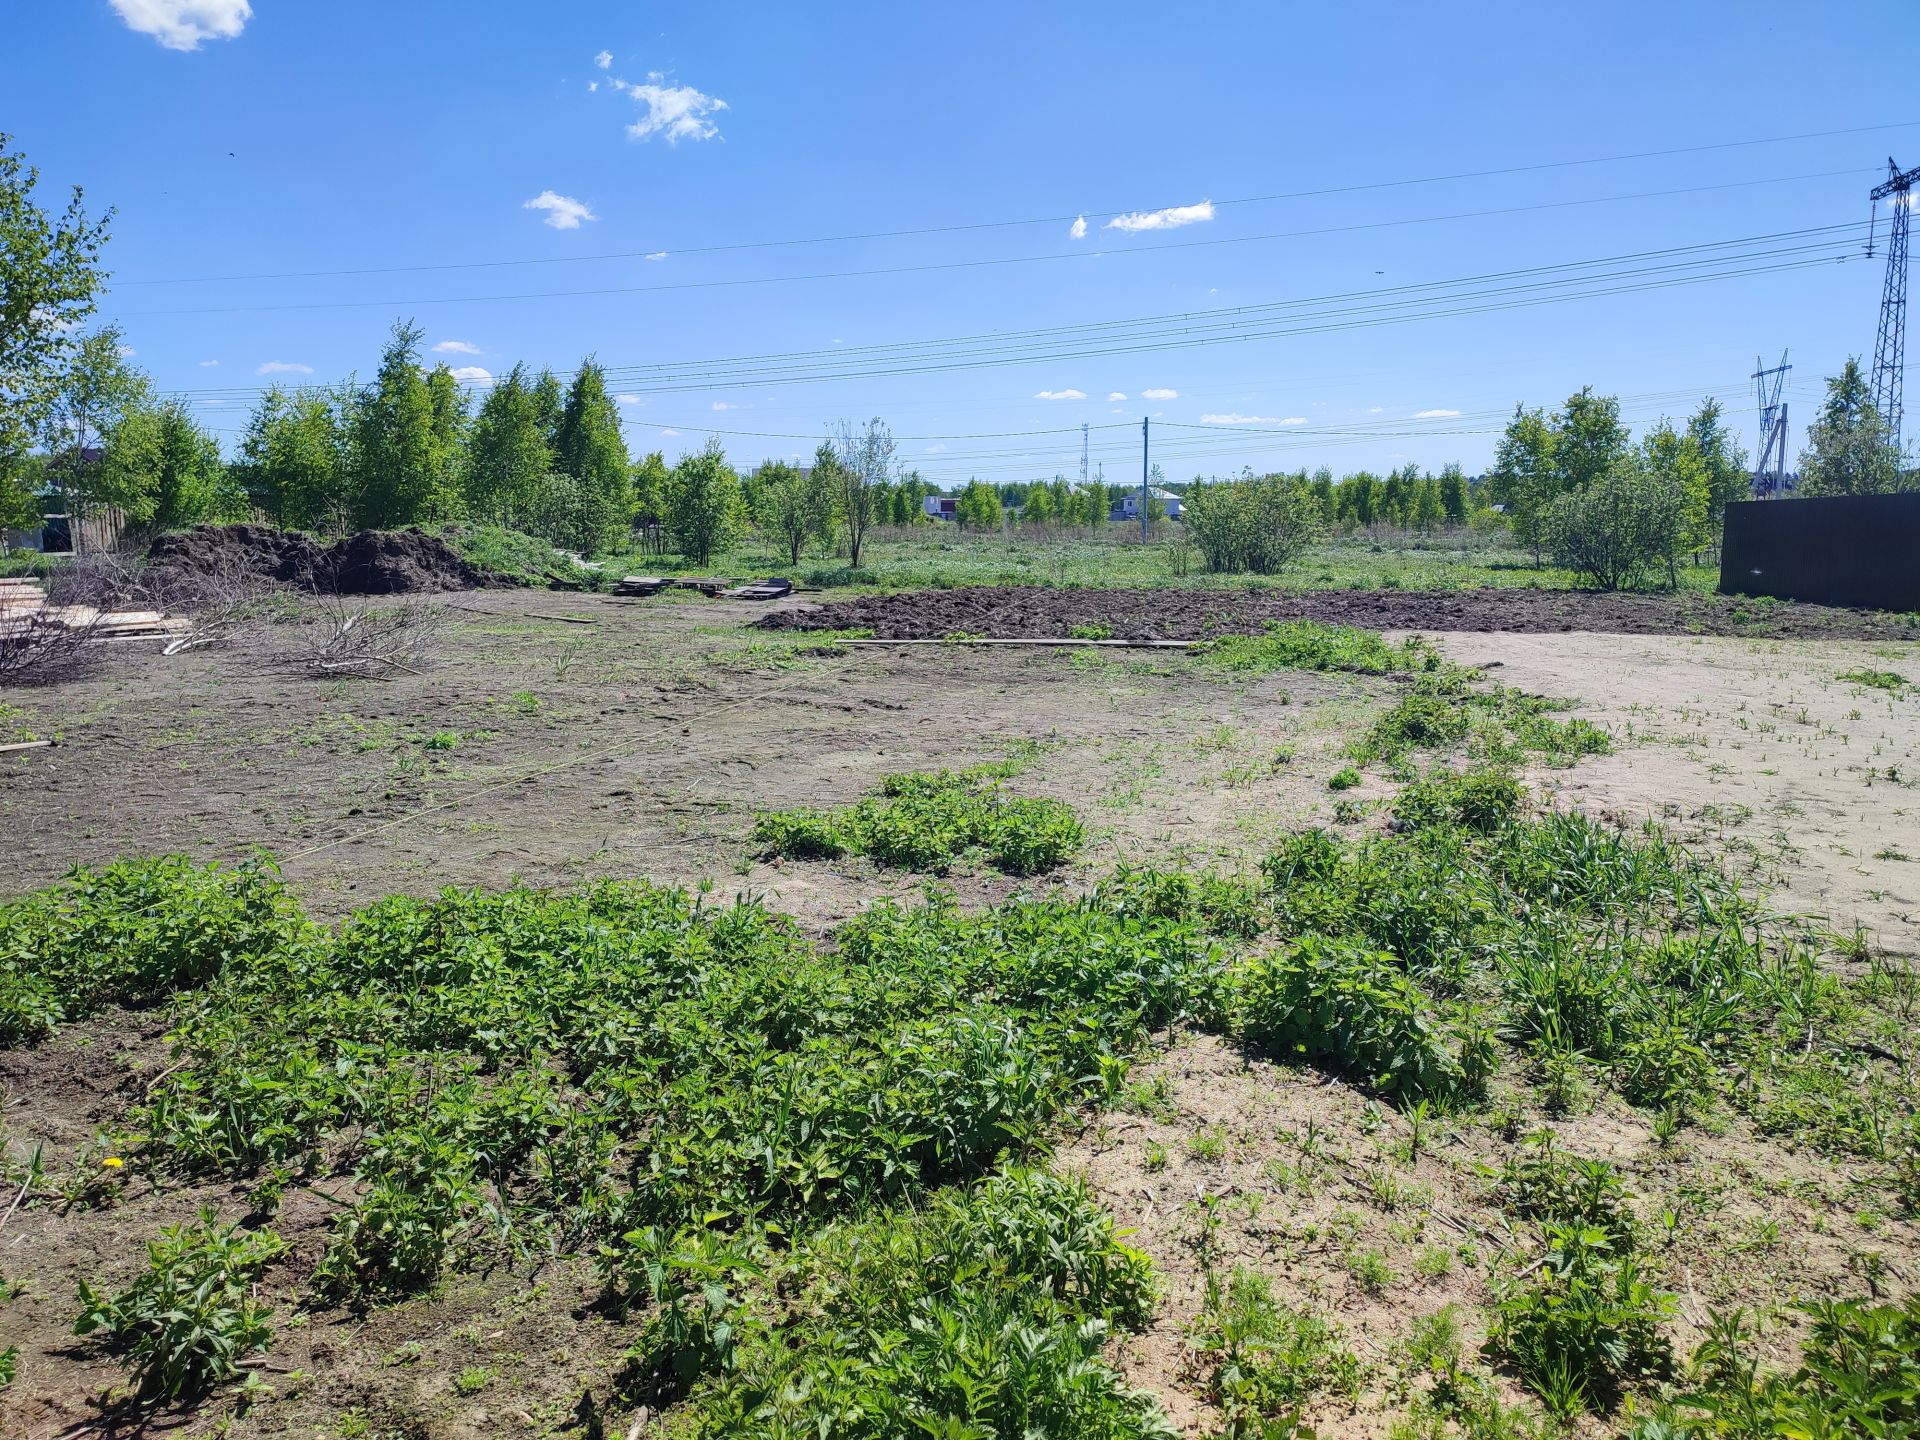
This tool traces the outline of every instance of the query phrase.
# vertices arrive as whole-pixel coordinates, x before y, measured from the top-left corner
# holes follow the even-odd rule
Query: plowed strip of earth
[[[760,627],[776,630],[868,629],[883,639],[935,639],[957,634],[997,638],[1065,638],[1075,627],[1100,625],[1115,639],[1203,639],[1229,633],[1257,633],[1271,622],[1307,619],[1385,630],[1541,633],[1685,634],[1761,638],[1809,637],[1884,640],[1920,640],[1920,616],[1719,595],[1636,594],[1514,588],[1443,591],[1364,590],[1291,592],[1282,590],[1128,589],[1014,586],[962,588],[866,596],[827,604],[787,607],[760,618]]]

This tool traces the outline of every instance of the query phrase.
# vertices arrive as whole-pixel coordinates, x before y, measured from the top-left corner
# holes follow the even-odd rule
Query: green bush
[[[192,1396],[213,1384],[235,1378],[246,1355],[264,1350],[271,1338],[270,1309],[256,1298],[251,1287],[261,1271],[282,1253],[285,1244],[270,1231],[243,1234],[235,1225],[218,1226],[215,1211],[204,1210],[197,1221],[168,1227],[148,1247],[148,1266],[129,1288],[112,1296],[81,1280],[77,1289],[83,1309],[74,1326],[77,1335],[99,1334],[110,1349],[123,1354],[141,1392],[172,1400]]]
[[[1322,1062],[1346,1071],[1383,1092],[1413,1098],[1455,1089],[1461,1078],[1434,1025],[1435,1003],[1396,963],[1394,957],[1349,941],[1309,934],[1282,952],[1246,957],[1229,972],[1229,1011],[1238,1038],[1284,1061]]]
[[[1481,834],[1491,833],[1512,821],[1522,807],[1524,792],[1520,781],[1508,771],[1481,767],[1467,772],[1428,776],[1406,787],[1395,800],[1393,813],[1397,822],[1408,829],[1428,829],[1455,824]]]
[[[1193,485],[1185,495],[1181,515],[1182,532],[1198,547],[1208,569],[1215,572],[1272,574],[1280,572],[1319,534],[1322,524],[1319,504],[1304,483],[1283,475],[1254,476],[1250,472],[1242,479]]]
[[[1626,1384],[1666,1373],[1672,1349],[1659,1328],[1674,1310],[1673,1298],[1643,1279],[1633,1258],[1618,1256],[1604,1231],[1591,1227],[1548,1225],[1548,1251],[1539,1269],[1506,1285],[1497,1303],[1493,1343],[1507,1355],[1522,1379],[1559,1419],[1570,1420],[1584,1410],[1611,1410]]]
[[[196,865],[181,855],[147,860],[120,860],[98,870],[76,869],[62,883],[0,906],[0,1045],[32,1043],[48,1036],[62,1023],[92,1015],[107,1005],[149,1005],[181,989],[204,984],[228,965],[297,942],[308,930],[296,904],[282,891],[270,864],[262,862],[231,869]]]
[[[829,812],[804,807],[789,810],[760,812],[755,817],[754,838],[768,854],[797,859],[835,858],[847,852],[847,839],[839,818]]]
[[[1685,500],[1677,484],[1629,456],[1592,481],[1587,487],[1564,494],[1549,503],[1541,519],[1542,538],[1555,563],[1573,572],[1584,583],[1605,591],[1635,588],[1663,570],[1671,582],[1675,558],[1681,546]]]

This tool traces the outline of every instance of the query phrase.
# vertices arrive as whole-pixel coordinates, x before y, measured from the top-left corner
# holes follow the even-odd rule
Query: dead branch
[[[282,657],[282,663],[314,675],[386,678],[397,672],[416,674],[435,642],[444,617],[441,607],[409,601],[379,606],[335,597],[322,602],[318,619],[303,632],[301,645]]]

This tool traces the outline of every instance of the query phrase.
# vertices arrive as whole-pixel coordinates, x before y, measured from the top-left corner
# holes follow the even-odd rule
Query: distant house
[[[1182,508],[1182,499],[1179,494],[1160,488],[1153,488],[1148,492],[1154,500],[1158,501],[1165,516],[1171,519],[1179,519]],[[1139,490],[1129,490],[1123,494],[1117,517],[1126,520],[1135,520],[1139,518],[1141,496]]]
[[[957,497],[935,496],[927,496],[923,502],[924,512],[929,518],[950,521],[957,521],[958,517],[957,511],[958,501]]]

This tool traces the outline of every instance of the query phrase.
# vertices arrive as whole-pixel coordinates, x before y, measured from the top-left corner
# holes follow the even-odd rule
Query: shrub
[[[838,818],[829,812],[810,808],[798,808],[790,810],[761,812],[755,816],[754,838],[769,854],[796,859],[835,858],[845,853],[847,847],[845,834]]]
[[[1505,770],[1482,768],[1465,772],[1428,776],[1404,789],[1394,803],[1394,818],[1404,827],[1417,830],[1457,824],[1477,833],[1491,833],[1509,823],[1521,809],[1524,791],[1517,778]]]
[[[1193,485],[1185,495],[1181,518],[1183,532],[1198,547],[1209,571],[1269,574],[1281,571],[1319,534],[1322,524],[1318,503],[1303,483],[1284,475],[1255,476],[1249,471],[1241,479]]]
[[[1610,591],[1636,587],[1664,565],[1672,575],[1673,559],[1681,545],[1684,499],[1678,486],[1631,458],[1620,461],[1581,490],[1561,495],[1548,506],[1542,518],[1543,539],[1555,561],[1595,588]]]
[[[1281,953],[1246,957],[1229,973],[1229,1009],[1238,1038],[1283,1060],[1320,1061],[1351,1072],[1382,1091],[1411,1098],[1453,1089],[1460,1077],[1432,1022],[1435,1003],[1388,955],[1351,942],[1309,934]]]
[[[167,1227],[148,1247],[148,1266],[127,1290],[111,1297],[82,1280],[77,1288],[83,1309],[74,1326],[78,1335],[100,1334],[108,1347],[125,1355],[135,1381],[144,1393],[177,1400],[236,1376],[244,1356],[265,1349],[272,1332],[267,1320],[273,1312],[250,1293],[254,1279],[285,1247],[274,1232],[241,1233],[234,1225],[218,1226],[214,1210],[203,1210],[198,1221]]]

